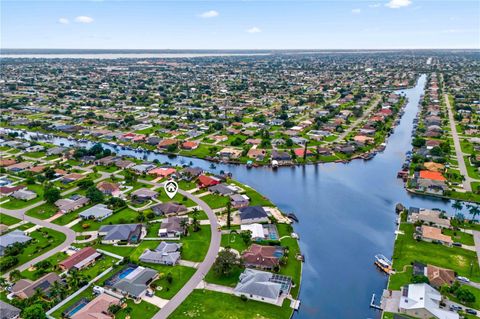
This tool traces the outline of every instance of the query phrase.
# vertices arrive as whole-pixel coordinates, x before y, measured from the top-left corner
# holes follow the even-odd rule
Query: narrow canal
[[[285,212],[295,212],[301,221],[294,228],[300,236],[301,249],[306,257],[303,269],[303,278],[300,296],[302,303],[301,308],[294,318],[378,318],[378,312],[369,308],[369,304],[372,293],[380,294],[387,282],[387,277],[376,270],[373,260],[375,254],[382,253],[388,257],[392,255],[396,215],[394,211],[395,204],[400,202],[405,205],[452,210],[448,201],[410,195],[405,191],[402,181],[396,178],[396,173],[401,167],[404,160],[405,152],[411,149],[411,133],[419,102],[426,83],[426,76],[422,74],[415,87],[401,91],[409,99],[401,122],[389,138],[386,150],[369,161],[357,160],[347,164],[336,163],[287,168],[283,168],[273,171],[268,168],[247,169],[243,166],[217,164],[216,170],[232,171],[234,177],[243,183],[250,185],[269,198]],[[158,159],[162,162],[168,161],[175,164],[190,163],[211,170],[209,161],[178,157],[173,159],[166,156],[151,153],[146,156],[148,160]],[[143,154],[122,149],[118,154],[142,157]],[[55,138],[53,143],[69,145],[75,144],[65,139]]]

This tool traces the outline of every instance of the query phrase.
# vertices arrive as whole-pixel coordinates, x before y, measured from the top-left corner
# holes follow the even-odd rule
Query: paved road
[[[381,100],[381,97],[377,97],[377,98],[371,106],[364,112],[362,116],[355,121],[342,133],[332,142],[340,142],[345,139],[345,137],[355,129],[373,110],[378,104]]]
[[[35,203],[35,204],[25,208],[16,210],[9,210],[1,207],[1,212],[8,215],[33,223],[33,224],[52,229],[65,234],[66,238],[64,242],[60,245],[37,257],[23,264],[16,268],[20,271],[26,270],[31,266],[43,260],[48,258],[70,246],[75,240],[75,232],[69,228],[60,225],[54,224],[45,220],[38,219],[24,214],[25,212],[44,203],[44,201]],[[10,271],[2,275],[3,277],[7,278]]]
[[[460,142],[458,134],[456,127],[453,113],[452,108],[450,104],[449,99],[447,94],[445,94],[444,97],[448,111],[448,115],[450,124],[451,132],[454,143],[455,151],[458,163],[458,167],[460,172],[465,178],[463,185],[464,190],[470,192],[472,191],[471,185],[472,179],[468,175],[468,173],[461,148]]]
[[[195,196],[186,191],[179,189],[178,192],[192,200],[200,206],[202,210],[206,213],[210,221],[211,235],[210,245],[206,256],[203,262],[200,263],[197,270],[187,283],[182,288],[161,310],[154,315],[152,319],[163,319],[168,317],[188,296],[200,283],[208,272],[213,264],[220,249],[221,233],[218,229],[219,223],[218,225],[216,216],[212,209],[203,201]],[[139,182],[148,182],[143,180]]]
[[[0,207],[0,211],[5,214],[33,223],[33,224],[52,229],[65,234],[67,239],[60,245],[37,257],[15,268],[21,271],[28,269],[31,266],[60,252],[70,246],[75,241],[76,233],[68,227],[52,223],[46,220],[43,220],[32,217],[25,214],[28,210],[39,206],[45,203],[45,201],[41,201],[24,208],[15,210],[11,210]],[[110,174],[100,171],[101,177],[94,181],[97,182],[110,176]],[[78,190],[78,186],[62,193],[62,197]],[[13,269],[1,275],[6,278]]]

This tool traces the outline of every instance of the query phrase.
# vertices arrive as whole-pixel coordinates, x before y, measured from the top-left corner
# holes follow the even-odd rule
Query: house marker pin
[[[168,180],[164,185],[164,189],[168,197],[171,199],[175,196],[178,190],[178,185],[175,181],[171,180]]]

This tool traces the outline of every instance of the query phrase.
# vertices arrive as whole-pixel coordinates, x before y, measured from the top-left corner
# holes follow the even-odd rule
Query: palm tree
[[[198,220],[198,212],[194,209],[192,216],[192,221],[193,231],[196,232],[200,230],[200,224]]]
[[[232,205],[230,199],[227,203],[227,207],[226,205],[227,211],[227,224],[226,224],[228,229],[230,229],[231,225],[231,209]]]
[[[20,271],[17,269],[10,271],[9,277],[10,281],[18,281],[16,280],[20,279],[21,275]]]
[[[188,224],[187,219],[182,219],[180,222],[180,226],[182,227],[183,231],[183,235],[186,236],[188,235]]]
[[[478,206],[476,205],[468,205],[468,207],[469,211],[472,216],[471,222],[475,222],[475,220],[476,216],[480,214],[480,210]]]
[[[463,205],[461,201],[457,200],[456,199],[452,205],[452,209],[453,207],[457,213],[458,210],[461,210],[463,207]]]

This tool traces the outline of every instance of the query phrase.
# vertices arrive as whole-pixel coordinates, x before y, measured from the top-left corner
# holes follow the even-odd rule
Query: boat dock
[[[376,304],[375,303],[375,295],[376,297],[375,293],[371,295],[373,296],[372,297],[370,303],[370,307],[378,310],[382,310],[381,306]]]

